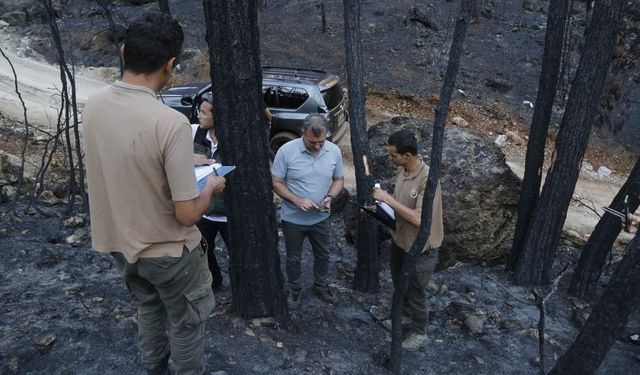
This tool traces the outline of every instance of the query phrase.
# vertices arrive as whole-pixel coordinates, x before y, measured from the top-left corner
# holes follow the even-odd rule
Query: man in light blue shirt
[[[281,216],[287,254],[286,267],[289,289],[289,302],[293,305],[299,304],[302,289],[300,283],[302,248],[305,237],[309,238],[314,256],[314,289],[321,298],[328,302],[335,302],[335,295],[328,285],[327,278],[329,262],[330,242],[330,227],[329,214],[331,203],[343,188],[344,178],[342,155],[339,147],[327,140],[327,122],[320,114],[310,114],[304,121],[302,137],[287,143],[280,148],[275,157],[272,169],[272,179],[275,192],[283,199]]]

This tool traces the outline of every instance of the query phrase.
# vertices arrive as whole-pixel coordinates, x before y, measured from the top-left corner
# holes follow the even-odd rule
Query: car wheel
[[[288,142],[297,138],[299,136],[292,132],[278,132],[280,133],[276,133],[271,139],[270,142],[270,146],[274,153],[283,145]]]

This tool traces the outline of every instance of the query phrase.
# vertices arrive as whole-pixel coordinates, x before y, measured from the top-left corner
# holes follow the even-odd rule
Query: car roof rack
[[[338,80],[338,77],[332,74],[319,70],[299,68],[283,67],[273,67],[267,66],[262,68],[263,79],[287,81],[310,82],[324,86],[328,86],[333,82]]]

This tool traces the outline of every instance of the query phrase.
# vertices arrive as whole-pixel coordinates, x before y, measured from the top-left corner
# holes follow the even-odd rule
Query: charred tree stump
[[[426,196],[423,200],[421,222],[418,235],[402,265],[398,286],[394,292],[392,303],[392,342],[390,359],[387,365],[394,374],[400,374],[402,355],[402,337],[401,318],[402,302],[407,291],[410,277],[415,271],[415,261],[429,239],[432,219],[433,205],[441,168],[441,163],[445,129],[449,105],[455,84],[469,22],[471,11],[476,0],[462,0],[460,14],[457,19],[452,42],[449,53],[449,58],[442,88],[440,94],[440,99],[435,110],[435,116],[430,157],[430,169],[427,181]]]
[[[223,160],[237,167],[228,179],[225,198],[228,211],[230,237],[230,277],[234,310],[244,319],[270,316],[275,316],[282,324],[287,322],[287,309],[278,249],[278,240],[269,163],[268,141],[264,123],[257,9],[257,2],[249,0],[203,0],[210,58],[216,128],[220,141],[220,150]]]
[[[586,149],[590,132],[596,112],[598,103],[607,75],[612,56],[612,52],[618,28],[621,20],[622,2],[618,0],[603,0],[596,3],[593,22],[589,26],[586,43],[587,49],[581,58],[576,77],[562,121],[549,172],[525,237],[523,248],[515,268],[515,282],[519,284],[539,284],[548,283],[551,278],[551,270],[560,236],[574,188],[579,174],[581,162]]]
[[[539,195],[546,140],[556,92],[562,55],[565,27],[569,12],[569,0],[555,0],[550,2],[542,66],[536,103],[529,135],[526,157],[524,178],[521,187],[517,219],[512,248],[507,260],[506,271],[513,271],[517,263],[536,203]]]
[[[344,15],[345,45],[347,61],[347,71],[349,92],[349,114],[351,138],[356,178],[358,202],[363,205],[373,204],[371,194],[373,187],[373,177],[367,173],[368,168],[365,164],[370,156],[369,144],[366,127],[364,87],[360,22],[361,16],[361,0],[344,0]],[[379,265],[379,257],[376,245],[377,241],[377,221],[368,215],[360,214],[358,221],[357,258],[357,266],[354,279],[354,289],[361,291],[374,293],[379,291],[379,281],[378,277]]]
[[[613,275],[605,291],[593,310],[584,327],[568,350],[560,357],[549,374],[556,375],[594,374],[607,354],[617,335],[624,330],[630,313],[640,306],[640,246],[640,239],[637,234],[629,246],[628,251]],[[597,11],[598,2],[596,2],[594,16]]]
[[[569,288],[569,294],[587,301],[595,301],[597,292],[597,282],[602,272],[607,256],[622,228],[620,218],[606,212],[596,226],[587,243],[583,249]],[[640,159],[639,157],[627,180],[614,198],[609,207],[621,213],[630,212],[635,212],[640,204]]]

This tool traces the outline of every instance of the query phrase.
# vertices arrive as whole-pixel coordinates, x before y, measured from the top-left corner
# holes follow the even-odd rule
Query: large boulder
[[[441,181],[443,198],[445,237],[440,254],[440,266],[449,266],[458,261],[480,263],[484,262],[495,263],[502,260],[505,247],[512,237],[516,217],[520,186],[520,182],[507,165],[504,155],[491,139],[456,128],[447,128],[445,132],[444,148],[442,159]],[[371,165],[376,181],[389,191],[393,191],[396,168],[388,158],[386,146],[386,140],[390,134],[403,128],[410,130],[415,134],[419,145],[419,152],[428,165],[431,147],[433,126],[431,120],[402,117],[396,117],[387,122],[382,122],[371,127],[368,132],[371,152]]]

